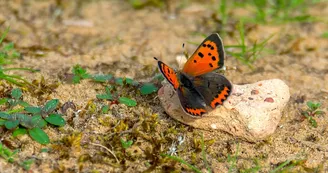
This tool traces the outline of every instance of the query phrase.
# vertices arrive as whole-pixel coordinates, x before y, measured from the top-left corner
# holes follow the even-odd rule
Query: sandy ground
[[[227,133],[202,131],[178,123],[165,114],[156,95],[142,96],[134,91],[122,88],[122,93],[132,97],[139,103],[136,107],[127,107],[123,105],[111,105],[110,114],[99,114],[100,106],[108,103],[96,99],[96,95],[104,91],[104,86],[87,80],[75,85],[64,81],[74,64],[79,64],[93,74],[97,73],[112,74],[116,77],[128,77],[143,81],[149,80],[156,71],[156,63],[153,59],[154,55],[174,67],[178,67],[175,57],[183,52],[182,44],[185,43],[185,48],[190,54],[198,46],[190,43],[199,43],[204,39],[198,32],[206,35],[217,31],[217,25],[210,20],[217,3],[212,1],[206,4],[201,5],[196,2],[191,2],[184,6],[176,2],[170,2],[169,8],[162,9],[153,7],[147,7],[140,10],[133,9],[131,5],[124,1],[93,1],[81,3],[59,1],[59,5],[52,1],[17,1],[0,1],[0,26],[2,32],[9,25],[10,31],[5,41],[13,41],[23,57],[10,66],[40,69],[39,73],[17,72],[30,80],[39,80],[43,75],[48,83],[61,83],[54,91],[37,97],[30,92],[24,92],[24,100],[34,105],[40,105],[52,98],[59,98],[61,105],[71,100],[81,112],[79,118],[70,109],[65,116],[68,123],[64,128],[56,128],[48,126],[45,130],[53,142],[45,147],[33,141],[27,136],[12,138],[10,133],[2,129],[2,139],[11,144],[10,149],[21,148],[16,159],[23,160],[30,158],[36,159],[29,172],[129,172],[133,171],[166,172],[174,170],[189,172],[188,168],[176,162],[161,157],[159,153],[166,153],[179,136],[185,136],[185,142],[179,146],[176,154],[205,172],[206,168],[201,155],[200,134],[204,134],[208,162],[214,172],[227,172],[232,164],[227,157],[237,155],[236,170],[242,171],[259,165],[261,172],[268,172],[287,160],[292,160],[295,166],[291,170],[298,172],[328,172],[328,142],[327,115],[314,117],[318,124],[317,128],[311,127],[308,121],[302,118],[300,110],[306,108],[305,102],[310,101],[323,103],[321,109],[327,113],[328,109],[328,41],[320,35],[328,31],[327,21],[320,21],[309,23],[291,23],[263,25],[250,25],[246,33],[246,40],[248,44],[264,39],[274,34],[267,44],[267,49],[254,64],[253,70],[241,63],[231,56],[226,56],[226,66],[237,68],[224,73],[235,84],[252,83],[260,80],[276,78],[284,80],[290,88],[291,99],[283,113],[283,117],[274,135],[262,142],[252,143],[237,139]],[[324,2],[310,8],[309,13],[314,16],[328,16],[328,3]],[[23,172],[23,168],[0,159],[0,172]],[[224,45],[234,45],[239,36],[236,29],[232,29],[231,33],[223,38]],[[120,145],[120,138],[133,139],[134,145],[125,152]],[[238,8],[231,12],[232,16],[249,15],[248,9]],[[112,155],[102,148],[90,143],[99,143],[114,151],[119,160],[118,164]],[[6,84],[2,84],[1,93],[8,92],[10,87]],[[40,148],[50,148],[49,152],[40,152]],[[129,130],[127,133],[120,133]]]

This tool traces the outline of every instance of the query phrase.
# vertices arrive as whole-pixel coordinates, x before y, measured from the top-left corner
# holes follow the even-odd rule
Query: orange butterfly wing
[[[176,89],[179,87],[179,82],[177,76],[177,75],[174,69],[171,68],[167,65],[162,62],[163,61],[158,61],[158,65],[160,70],[166,79],[171,83],[175,90]]]
[[[188,60],[184,66],[183,70],[182,71],[187,74],[193,76],[198,76],[212,71],[219,68],[223,67],[224,63],[224,48],[221,39],[218,34],[212,34],[209,36],[204,40],[193,54]]]

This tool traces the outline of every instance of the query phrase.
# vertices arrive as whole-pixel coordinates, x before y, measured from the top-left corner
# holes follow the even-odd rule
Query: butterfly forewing
[[[203,97],[207,105],[214,109],[217,105],[222,105],[225,100],[227,99],[230,94],[232,90],[232,86],[228,79],[227,80],[224,76],[217,73],[212,72],[199,76],[195,77],[192,82],[195,88]]]
[[[208,73],[216,69],[223,67],[224,63],[224,50],[223,45],[221,39],[218,34],[212,34],[206,38],[188,60],[184,66],[184,67],[182,71],[187,74],[191,76],[198,76],[203,74]]]
[[[158,65],[160,70],[165,78],[171,83],[175,90],[176,89],[179,87],[178,77],[177,79],[177,74],[174,69],[171,68],[162,62],[160,61],[158,61]]]

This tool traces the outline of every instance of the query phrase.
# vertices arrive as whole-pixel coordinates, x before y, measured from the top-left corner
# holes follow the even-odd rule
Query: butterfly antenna
[[[183,52],[184,55],[187,60],[189,57],[187,50],[185,49]],[[183,48],[185,48],[185,44],[183,42],[182,47]]]
[[[158,58],[154,57],[155,60],[158,61]]]

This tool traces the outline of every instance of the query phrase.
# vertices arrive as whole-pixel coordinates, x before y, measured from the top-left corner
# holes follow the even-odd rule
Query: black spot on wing
[[[205,56],[200,52],[198,52],[198,55],[202,58]]]
[[[215,61],[216,59],[216,57],[214,56],[212,56],[212,60]]]

